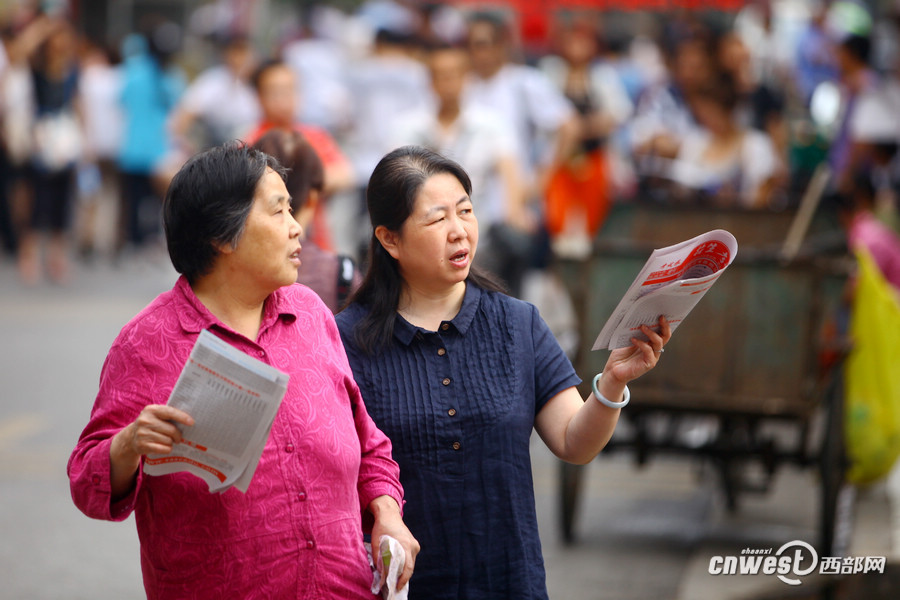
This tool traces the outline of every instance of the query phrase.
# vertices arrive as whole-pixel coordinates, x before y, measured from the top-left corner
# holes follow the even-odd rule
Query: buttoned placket
[[[317,545],[309,524],[309,511],[313,508],[309,504],[309,496],[303,486],[303,476],[300,462],[301,458],[296,452],[290,429],[287,425],[273,426],[270,434],[283,457],[289,464],[288,472],[294,473],[294,477],[288,477],[285,483],[288,500],[292,505],[291,512],[298,517],[291,520],[295,523],[300,549],[314,550]],[[265,330],[261,330],[255,351],[248,352],[251,356],[255,356],[264,363],[270,364],[267,352],[262,344],[267,335]]]
[[[440,378],[440,402],[437,408],[440,413],[436,418],[450,420],[448,431],[448,445],[452,453],[462,455],[463,444],[462,433],[458,416],[457,394],[460,388],[459,382],[454,381],[453,365],[443,333],[449,332],[451,323],[443,322],[437,333],[433,334],[431,341],[433,345],[428,351],[438,357],[436,363],[438,367],[436,372]]]

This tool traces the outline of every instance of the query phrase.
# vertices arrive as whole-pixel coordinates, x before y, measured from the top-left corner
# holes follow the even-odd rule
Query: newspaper
[[[631,338],[647,339],[639,327],[646,324],[656,330],[660,314],[665,316],[673,332],[736,257],[737,242],[733,235],[725,230],[717,229],[680,243],[654,251],[621,300],[600,332],[591,350],[605,349],[612,350],[631,345]]]
[[[147,456],[143,470],[146,475],[161,475],[185,470],[206,481],[211,493],[222,492],[233,486],[242,492],[246,492],[263,450],[276,414],[287,388],[288,375],[240,351],[204,329],[200,334],[168,400],[169,405],[184,411],[193,417],[195,424],[189,427],[178,424],[183,440],[167,455],[152,454]]]

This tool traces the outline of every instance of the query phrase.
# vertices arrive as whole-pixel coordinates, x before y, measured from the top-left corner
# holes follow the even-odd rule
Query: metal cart
[[[840,370],[841,349],[822,340],[826,324],[837,313],[849,263],[837,220],[818,213],[798,254],[787,261],[780,251],[795,214],[791,213],[632,204],[615,206],[596,240],[593,256],[587,261],[561,261],[557,266],[573,297],[583,334],[574,362],[579,374],[601,371],[609,353],[605,351],[590,352],[594,338],[653,249],[665,246],[716,228],[728,229],[737,237],[739,248],[735,261],[672,336],[665,355],[654,370],[630,384],[633,398],[605,452],[631,451],[640,466],[657,453],[677,453],[712,462],[730,510],[737,510],[741,492],[766,492],[779,465],[788,462],[818,470],[820,483],[820,551],[831,552],[834,547],[838,498],[844,483],[845,468]],[[563,540],[571,543],[581,483],[587,468],[561,463],[559,489]],[[690,420],[706,422],[707,438],[686,437],[682,425]],[[777,420],[790,434],[772,435],[764,425]],[[748,466],[753,466],[754,479],[747,479]]]

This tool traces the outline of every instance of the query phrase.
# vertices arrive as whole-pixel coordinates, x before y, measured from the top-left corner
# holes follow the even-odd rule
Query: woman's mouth
[[[457,252],[450,256],[449,260],[454,266],[462,268],[468,266],[469,262],[469,251],[464,249]]]
[[[298,248],[293,252],[289,255],[289,259],[296,267],[300,267],[301,262],[300,258],[301,248]]]

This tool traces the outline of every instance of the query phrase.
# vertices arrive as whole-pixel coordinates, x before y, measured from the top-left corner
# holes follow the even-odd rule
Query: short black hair
[[[739,96],[736,83],[733,76],[728,72],[720,70],[699,86],[697,90],[693,93],[694,97],[708,100],[727,111],[731,112],[735,110],[739,103]]]
[[[374,44],[381,45],[405,47],[411,45],[414,35],[396,29],[384,27],[379,27],[374,36]]]
[[[233,247],[238,243],[254,201],[255,191],[267,168],[271,168],[284,177],[284,170],[276,159],[239,141],[231,141],[195,155],[185,163],[171,181],[163,203],[163,222],[169,255],[175,269],[193,283],[210,272],[219,253],[217,246],[228,245]]]
[[[290,68],[286,62],[279,58],[269,58],[261,63],[256,69],[251,76],[251,84],[255,91],[258,93],[260,89],[260,83],[266,72],[272,69],[285,67]]]
[[[221,51],[225,51],[234,48],[242,48],[252,47],[251,39],[246,33],[240,32],[219,32],[212,35],[212,39],[216,46]]]
[[[507,43],[511,34],[506,17],[498,11],[489,10],[475,11],[467,18],[467,25],[470,32],[474,25],[486,25],[490,27],[494,36],[494,42],[500,42]]]
[[[871,208],[876,192],[870,171],[862,168],[854,170],[843,187],[830,190],[824,195],[822,201],[823,205],[833,207],[839,212],[852,213],[858,209]]]
[[[851,56],[860,63],[864,64],[868,64],[871,51],[871,41],[869,37],[854,34],[848,36],[841,41],[840,46]]]

